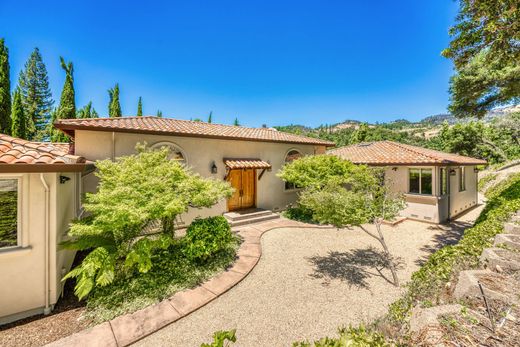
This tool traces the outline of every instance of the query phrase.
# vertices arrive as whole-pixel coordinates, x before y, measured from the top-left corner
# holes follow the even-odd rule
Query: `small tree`
[[[109,285],[117,274],[123,275],[137,269],[138,272],[148,272],[152,266],[152,255],[155,249],[166,249],[173,242],[173,229],[175,217],[191,208],[211,207],[223,198],[230,196],[232,190],[227,182],[202,178],[174,160],[169,159],[169,149],[154,150],[138,145],[136,154],[119,158],[115,162],[104,160],[96,163],[98,170],[97,175],[100,180],[97,193],[87,195],[83,206],[90,216],[71,225],[70,234],[74,241],[63,243],[63,247],[76,250],[93,249],[79,266],[69,272],[64,279],[74,277],[78,278],[75,293],[80,299],[86,296],[97,286]],[[159,234],[152,235],[142,232],[161,220]]]
[[[233,124],[235,126],[240,126],[240,121],[239,123],[238,117],[236,117]]]
[[[383,248],[386,259],[393,278],[393,285],[399,285],[395,263],[387,246],[381,229],[383,221],[394,218],[404,206],[404,202],[401,196],[391,193],[381,170],[374,169],[361,165],[355,165],[348,161],[329,155],[319,155],[300,158],[285,166],[278,175],[284,180],[303,188],[298,201],[301,207],[310,213],[314,221],[324,224],[331,224],[339,228],[357,226],[380,243]],[[371,223],[375,226],[376,232],[372,232],[366,227],[366,223]]]
[[[207,123],[212,123],[212,111],[210,111],[208,118]]]
[[[77,114],[77,118],[79,119],[84,118],[98,118],[99,116],[97,112],[93,107],[92,105],[92,101],[89,102],[89,103],[79,110],[78,110]]]

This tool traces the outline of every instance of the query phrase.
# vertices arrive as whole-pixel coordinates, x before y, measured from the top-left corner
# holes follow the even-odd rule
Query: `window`
[[[169,142],[160,142],[153,145],[152,148],[159,149],[157,148],[162,148],[166,147],[170,150],[170,154],[169,158],[172,160],[175,160],[182,164],[186,164],[186,160],[184,155],[182,151],[174,144]]]
[[[18,245],[18,179],[0,179],[0,248],[9,247],[13,247]]]
[[[459,192],[465,191],[466,189],[466,177],[465,171],[466,173],[465,167],[460,167],[459,170]]]
[[[294,150],[290,150],[286,155],[285,160],[285,164],[289,163],[293,161],[302,157],[303,156],[299,151],[292,149]],[[291,190],[299,188],[294,183],[286,182],[285,183],[285,190]]]
[[[409,193],[429,195],[433,194],[432,193],[432,169],[409,169]]]
[[[448,194],[448,181],[447,168],[440,168],[440,195],[444,195]]]

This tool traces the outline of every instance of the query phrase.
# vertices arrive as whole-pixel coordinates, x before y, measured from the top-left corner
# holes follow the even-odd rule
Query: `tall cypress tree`
[[[95,109],[92,106],[92,101],[89,102],[89,103],[79,110],[78,110],[76,119],[77,118],[98,118],[99,116]]]
[[[236,126],[240,126],[239,119],[238,121],[238,117],[236,117],[234,121],[234,124],[232,125]]]
[[[24,70],[20,72],[19,81],[19,85],[25,114],[27,118],[28,128],[26,129],[28,137],[32,139],[34,137],[41,139],[47,126],[50,121],[50,113],[54,103],[49,85],[47,71],[38,48],[35,48],[25,65]]]
[[[75,91],[74,92],[73,65],[71,61],[66,65],[64,58],[60,57],[61,66],[66,73],[66,77],[60,99],[60,103],[56,112],[56,114],[51,116],[52,123],[53,122],[58,119],[71,119],[76,118]],[[67,136],[60,131],[56,129],[51,124],[50,131],[51,142],[66,142],[69,140]]]
[[[58,108],[57,119],[72,119],[76,117],[75,92],[74,88],[73,67],[73,62],[66,64],[64,58],[60,57],[61,66],[65,72],[66,76],[62,92],[60,99],[60,103]]]
[[[24,112],[23,105],[20,88],[18,86],[13,95],[12,116],[12,122],[11,135],[18,138],[27,139],[27,125],[26,116]]]
[[[112,118],[117,117],[121,117],[122,113],[119,98],[119,86],[117,82],[114,88],[108,90],[109,95],[110,99],[109,106],[109,116]]]
[[[142,104],[142,99],[140,96],[138,100],[137,112],[137,116],[139,116],[139,117],[143,115]]]
[[[208,117],[208,121],[206,122],[211,123],[212,123],[212,112],[211,110]]]
[[[9,134],[11,133],[11,102],[10,79],[9,53],[3,38],[0,38],[0,133]]]

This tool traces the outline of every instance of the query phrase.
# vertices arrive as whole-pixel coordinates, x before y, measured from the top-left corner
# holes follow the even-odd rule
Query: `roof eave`
[[[141,129],[131,129],[107,126],[99,127],[66,124],[55,122],[54,126],[68,135],[74,137],[76,130],[95,131],[111,132],[134,133],[145,134],[166,135],[184,137],[219,139],[243,141],[265,142],[276,143],[287,143],[319,146],[332,147],[336,144],[327,141],[319,142],[291,141],[286,141],[262,139],[228,136],[208,135],[201,134],[179,133],[168,131]]]
[[[92,165],[92,163],[82,163],[60,164],[24,164],[21,163],[17,164],[0,164],[0,173],[27,173],[50,172],[82,172],[88,167]]]

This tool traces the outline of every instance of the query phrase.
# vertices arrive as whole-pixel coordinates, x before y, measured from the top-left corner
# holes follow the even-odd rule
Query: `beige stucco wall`
[[[45,191],[39,173],[27,173],[23,174],[1,174],[0,178],[19,178],[21,189],[19,197],[21,207],[19,211],[20,216],[19,225],[20,241],[18,247],[0,249],[0,315],[0,324],[42,312],[45,305],[45,208]],[[65,174],[73,179],[64,184],[59,184],[59,173],[47,173],[42,174],[49,187],[49,205],[48,209],[49,223],[49,290],[50,306],[55,303],[61,291],[61,274],[56,270],[70,265],[74,256],[73,252],[58,251],[56,245],[61,241],[63,233],[74,214],[74,195],[70,193],[70,187],[74,187],[77,181],[77,174]]]
[[[413,219],[436,223],[444,222],[458,215],[477,204],[477,173],[474,172],[474,166],[466,166],[466,190],[459,193],[459,167],[452,166],[447,168],[449,180],[449,195],[442,196],[440,185],[440,167],[434,166],[429,167],[399,166],[387,167],[385,170],[385,176],[392,191],[397,192],[404,193],[407,204],[406,208],[401,213],[401,215]],[[413,194],[408,194],[409,188],[409,168],[428,168],[432,169],[432,190],[433,194],[429,196]],[[454,168],[456,174],[453,176],[448,173]]]
[[[116,133],[97,131],[79,131],[75,133],[75,153],[85,157],[90,160],[110,159],[135,153],[135,144],[146,142],[149,146],[162,142],[170,142],[177,146],[183,153],[189,167],[203,176],[220,180],[224,179],[226,169],[223,162],[223,158],[258,158],[271,163],[273,170],[264,173],[261,179],[257,181],[256,207],[277,210],[283,209],[289,204],[296,200],[296,191],[285,191],[283,181],[275,175],[284,163],[286,154],[290,149],[295,149],[306,155],[325,152],[323,146],[306,145],[250,141],[229,140],[145,134],[121,133]],[[193,209],[181,216],[183,222],[188,223],[196,216],[207,216],[221,214],[227,211],[226,201],[222,201],[210,209],[197,210]],[[95,191],[97,179],[89,177],[88,182],[84,181],[85,190],[91,192]],[[211,174],[211,168],[214,161],[218,169],[218,174]],[[257,170],[257,177],[261,171]]]

